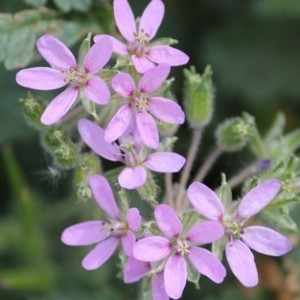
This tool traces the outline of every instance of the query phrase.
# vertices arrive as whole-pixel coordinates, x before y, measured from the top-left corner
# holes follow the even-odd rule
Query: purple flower
[[[124,219],[120,218],[120,214],[111,189],[108,182],[103,176],[97,175],[92,175],[89,180],[91,189],[94,197],[97,203],[100,207],[109,217],[109,221],[87,221],[68,227],[63,231],[61,239],[63,243],[72,246],[83,246],[96,244],[95,248],[90,251],[85,257],[82,262],[82,266],[88,270],[92,270],[98,268],[109,259],[116,249],[120,241],[124,251],[127,256],[132,256],[133,252],[133,246],[136,240],[135,233],[140,228],[141,218],[137,208],[130,208],[127,213]]]
[[[75,58],[71,52],[61,41],[50,35],[44,35],[37,40],[37,48],[42,57],[49,63],[51,67],[37,67],[25,69],[18,72],[16,76],[17,83],[25,87],[40,90],[50,90],[59,88],[68,85],[68,88],[53,99],[47,107],[41,117],[41,122],[46,125],[51,125],[59,121],[71,108],[77,99],[79,94],[79,90],[82,89],[88,99],[100,105],[106,104],[110,97],[110,92],[104,81],[95,74],[110,60],[112,52],[112,44],[109,38],[105,38],[99,39],[99,42],[93,45],[86,54],[83,60],[82,66],[78,65]]]
[[[225,254],[230,267],[232,271],[242,284],[248,287],[254,287],[258,282],[258,274],[253,255],[249,248],[264,254],[274,256],[281,256],[291,250],[291,245],[289,240],[274,230],[261,226],[245,226],[246,220],[260,211],[272,201],[279,191],[281,187],[281,182],[277,179],[270,179],[257,186],[246,194],[242,199],[235,211],[227,211],[218,197],[213,191],[203,184],[199,182],[195,182],[191,184],[187,191],[188,197],[195,209],[202,215],[211,220],[219,221],[224,227],[228,240],[225,250]]]
[[[179,105],[174,101],[161,97],[150,95],[154,92],[157,91],[167,77],[170,71],[170,67],[166,65],[159,65],[154,68],[146,72],[141,78],[136,88],[136,86],[133,78],[128,73],[120,73],[113,77],[112,82],[112,86],[116,93],[129,101],[119,109],[108,125],[105,132],[105,139],[109,142],[115,141],[117,139],[125,132],[133,122],[136,126],[143,142],[150,148],[156,149],[159,144],[159,138],[157,126],[154,117],[163,122],[175,124],[182,124],[185,118],[184,113]]]
[[[109,36],[113,44],[113,51],[121,55],[129,55],[137,71],[143,73],[151,69],[157,64],[163,63],[172,66],[176,66],[186,64],[190,58],[181,51],[167,45],[151,45],[150,42],[155,36],[164,16],[164,3],[160,0],[152,0],[144,11],[141,17],[137,28],[134,16],[127,0],[114,0],[114,14],[117,26],[121,34],[128,43],[127,45],[119,41],[113,37]],[[99,35],[94,37],[96,42],[104,35]]]
[[[208,277],[216,283],[222,282],[226,274],[226,270],[219,260],[209,251],[199,246],[205,244],[210,243],[219,239],[224,235],[224,231],[222,227],[218,222],[212,221],[206,221],[198,224],[189,229],[187,233],[183,230],[183,226],[175,212],[171,207],[165,204],[161,204],[154,210],[155,219],[159,228],[165,236],[150,236],[138,241],[134,246],[133,254],[135,258],[142,261],[157,262],[164,260],[164,269],[163,274],[165,289],[168,296],[174,299],[180,298],[186,283],[187,277],[187,259],[195,269],[200,273]]]
[[[147,169],[156,172],[170,173],[177,172],[181,169],[185,162],[185,158],[178,154],[171,152],[161,152],[151,153],[137,142],[133,137],[129,135],[121,140],[118,145],[115,143],[108,143],[104,138],[104,129],[86,119],[81,119],[78,123],[78,129],[82,139],[93,151],[102,157],[111,161],[121,162],[127,166],[119,173],[118,180],[121,187],[129,189],[134,189],[143,185],[144,185],[147,180]]]

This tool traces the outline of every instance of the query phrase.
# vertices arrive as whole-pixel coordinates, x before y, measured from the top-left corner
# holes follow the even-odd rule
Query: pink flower
[[[143,142],[150,148],[156,149],[159,144],[159,138],[157,126],[154,117],[166,123],[178,124],[182,124],[185,118],[184,113],[179,105],[175,102],[165,98],[152,95],[151,93],[157,91],[167,77],[170,71],[170,67],[166,65],[159,65],[144,74],[140,80],[137,87],[132,77],[126,73],[120,73],[113,77],[112,82],[112,86],[116,93],[129,101],[119,109],[108,125],[105,132],[105,139],[109,142],[115,141],[117,139],[125,132],[133,122],[136,126]]]
[[[76,60],[71,52],[61,41],[50,35],[44,35],[37,40],[37,47],[40,54],[52,67],[37,67],[25,69],[18,72],[16,76],[17,83],[25,87],[40,90],[50,90],[59,88],[68,85],[68,88],[52,100],[44,112],[41,117],[41,122],[46,125],[51,125],[59,121],[71,108],[79,96],[79,89],[83,90],[87,98],[97,104],[102,105],[107,103],[110,97],[110,92],[104,81],[95,74],[110,60],[112,52],[112,44],[109,38],[103,38],[97,43],[92,46],[86,54],[83,60],[82,66],[77,64]]]
[[[137,208],[130,208],[127,213],[124,219],[121,218],[120,214],[111,189],[108,182],[103,176],[97,175],[90,176],[90,186],[94,197],[97,203],[100,207],[109,217],[109,221],[87,221],[68,227],[63,231],[61,239],[63,243],[72,246],[83,246],[97,244],[85,257],[82,262],[82,266],[88,270],[92,270],[98,268],[108,260],[114,252],[120,241],[124,251],[127,256],[132,256],[133,252],[133,246],[136,240],[135,233],[140,228],[141,218]]]
[[[273,230],[262,226],[244,226],[246,220],[260,211],[272,201],[279,191],[281,187],[280,181],[276,179],[269,179],[254,188],[245,195],[234,212],[224,207],[221,201],[213,191],[203,184],[199,182],[195,182],[191,184],[187,191],[188,197],[195,209],[202,215],[211,220],[219,221],[223,226],[228,239],[225,250],[227,260],[232,271],[242,284],[248,287],[254,287],[258,282],[258,274],[253,255],[249,248],[264,254],[274,256],[281,256],[291,250],[291,245],[287,238]]]
[[[114,14],[117,26],[121,34],[128,43],[127,45],[119,41],[113,37],[109,36],[113,44],[113,51],[121,55],[129,55],[137,71],[143,73],[151,69],[157,64],[163,63],[172,66],[178,66],[188,63],[189,57],[181,51],[167,45],[151,45],[150,42],[155,36],[164,16],[164,3],[160,0],[152,0],[145,9],[141,17],[137,28],[134,16],[127,0],[114,0]],[[96,42],[104,35],[99,35],[94,37]]]
[[[164,268],[163,275],[166,294],[171,298],[176,299],[180,298],[186,284],[187,276],[187,259],[195,269],[200,273],[208,277],[216,283],[222,282],[226,274],[226,270],[219,260],[209,251],[199,246],[205,244],[210,243],[219,239],[224,235],[224,231],[222,227],[218,222],[212,221],[206,221],[198,224],[189,229],[187,233],[183,230],[183,226],[175,212],[171,207],[165,204],[161,204],[154,210],[155,219],[159,228],[165,236],[150,236],[138,241],[134,246],[133,255],[137,260],[152,262],[158,262],[164,259]]]
[[[119,183],[121,187],[129,189],[134,189],[143,185],[144,185],[147,180],[147,169],[156,172],[170,173],[177,172],[181,169],[185,162],[185,158],[178,154],[171,152],[162,152],[150,153],[142,146],[130,135],[120,140],[119,145],[107,142],[104,138],[104,129],[86,119],[81,119],[78,123],[78,130],[84,142],[96,153],[102,157],[109,160],[123,163],[126,167],[121,172],[118,178]]]

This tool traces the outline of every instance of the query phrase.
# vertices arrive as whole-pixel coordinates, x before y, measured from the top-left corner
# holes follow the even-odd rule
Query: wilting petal
[[[156,63],[161,64],[166,64],[172,66],[177,66],[186,64],[188,62],[189,58],[185,53],[179,50],[169,46],[165,46],[164,45],[160,46],[153,46],[146,54],[149,59]]]
[[[70,246],[82,246],[94,244],[99,242],[103,240],[109,236],[103,231],[103,227],[105,226],[105,222],[101,221],[86,221],[69,227],[64,230],[61,237],[62,242]]]
[[[105,178],[104,176],[98,175],[92,175],[89,179],[89,183],[94,197],[98,204],[103,210],[107,215],[116,220],[119,219],[119,211],[116,203],[114,197],[112,190],[108,182]]]
[[[164,204],[159,204],[155,209],[154,213],[157,224],[159,228],[166,236],[171,238],[178,237],[181,233],[183,229],[181,222],[173,208],[168,205]]]
[[[134,189],[144,185],[147,179],[147,174],[146,170],[142,167],[141,166],[138,166],[134,167],[125,167],[119,175],[118,178],[119,183],[121,187],[128,189]]]
[[[132,55],[131,58],[134,65],[138,73],[144,73],[152,69],[155,65],[154,63],[149,60],[146,56],[141,57],[135,56],[137,55]]]
[[[111,40],[107,37],[104,37],[100,39],[89,49],[84,58],[83,63],[84,68],[87,73],[91,73],[93,74],[99,71],[109,60],[111,58],[113,47]]]
[[[91,121],[87,119],[81,119],[78,123],[78,130],[83,141],[96,153],[102,157],[109,160],[114,161],[122,161],[120,150],[115,144],[108,143],[104,138],[104,129],[103,129]]]
[[[135,243],[133,251],[133,254],[135,258],[142,261],[155,262],[167,257],[171,250],[172,245],[170,244],[169,240],[163,237],[157,236],[151,236],[153,237],[148,237],[140,240]]]
[[[136,122],[138,130],[143,141],[147,147],[154,149],[158,148],[159,144],[159,139],[158,130],[155,122],[151,115],[144,111],[142,111],[137,113],[136,118]]]
[[[117,27],[124,38],[129,42],[133,42],[135,39],[134,35],[137,31],[135,21],[135,19],[132,11],[127,0],[114,0],[113,4],[114,10],[114,15]]]
[[[92,101],[100,105],[104,105],[107,104],[110,98],[110,92],[107,86],[104,81],[101,78],[94,76],[89,79],[84,88],[86,96]]]
[[[139,83],[139,89],[144,93],[150,93],[156,91],[162,84],[168,76],[170,72],[170,67],[167,65],[159,65],[144,73]]]
[[[277,179],[270,179],[260,184],[248,192],[243,198],[240,203],[236,213],[236,218],[246,219],[254,215],[260,211],[272,201],[275,197],[279,191],[281,187],[281,182]]]
[[[184,123],[185,119],[185,115],[183,111],[180,106],[174,101],[165,98],[159,97],[151,97],[150,99],[149,110],[156,118],[164,122],[169,123],[176,124],[180,124]]]
[[[222,217],[224,212],[224,208],[221,202],[215,193],[209,188],[205,185],[199,182],[194,182],[188,187],[187,194],[189,199],[191,203],[198,212],[202,215],[206,217],[211,220],[220,220]]]
[[[58,69],[65,70],[69,69],[71,67],[76,67],[77,65],[76,60],[71,51],[61,41],[54,37],[50,35],[46,34],[41,37],[37,40],[37,47],[39,52],[44,59],[52,66]]]
[[[187,278],[187,269],[186,262],[183,256],[176,254],[175,254],[168,259],[165,266],[164,273],[164,277],[165,287],[166,291],[169,296],[170,297],[174,299],[179,299],[181,296],[185,287]]]
[[[109,38],[112,43],[113,47],[113,52],[115,52],[119,54],[124,55],[128,54],[128,47],[123,43],[118,40],[112,36],[103,34],[104,35],[96,35],[94,38],[94,42],[96,43],[104,37],[105,37]]]
[[[149,155],[144,163],[145,166],[149,169],[153,171],[158,172],[171,173],[180,171],[186,161],[184,157],[176,153],[170,152],[158,152]]]
[[[122,243],[122,247],[124,251],[127,256],[132,257],[133,255],[133,247],[135,243],[136,239],[135,235],[131,230],[127,230],[126,236],[125,234],[121,239]]]
[[[280,256],[285,254],[292,249],[291,244],[288,239],[279,233],[273,230],[266,227],[260,226],[249,226],[243,230],[241,237],[245,244],[246,244],[251,248],[260,253],[273,256]]]
[[[151,269],[151,267],[150,263],[146,262],[139,261],[132,257],[129,257],[124,267],[124,282],[127,283],[131,283],[136,282],[143,278]]]
[[[126,216],[126,220],[130,229],[134,231],[138,231],[140,229],[141,223],[141,216],[138,209],[136,208],[130,208],[127,212]]]
[[[78,95],[78,88],[74,87],[75,88],[71,88],[67,89],[54,98],[48,105],[42,115],[40,121],[45,125],[52,125],[57,122],[69,111],[76,100]]]
[[[152,296],[153,300],[169,300],[169,297],[166,292],[165,287],[164,280],[164,276],[163,272],[159,272],[153,276],[151,280],[151,284]]]
[[[40,90],[50,90],[59,88],[65,86],[67,83],[64,81],[65,77],[61,71],[57,70],[47,67],[36,67],[34,68],[29,68],[19,71],[16,75],[16,82],[20,85],[24,87]]]
[[[219,222],[213,221],[204,221],[194,226],[188,231],[187,235],[187,239],[192,242],[196,244],[201,245],[207,244],[215,241],[219,239],[224,235],[224,231],[223,227]]]
[[[198,247],[191,247],[188,256],[192,264],[197,270],[199,273],[204,275],[211,279],[213,281],[217,283],[221,283],[226,275],[226,270],[222,264],[211,252],[206,249]]]
[[[140,19],[139,27],[139,31],[143,31],[146,33],[150,41],[156,34],[158,29],[161,24],[164,14],[164,5],[162,1],[160,0],[152,0],[145,9]]]
[[[243,242],[238,240],[235,240],[230,243],[228,242],[225,249],[226,257],[229,265],[232,271],[237,278],[244,286],[248,287],[252,287],[258,284],[258,275],[257,270],[254,259],[254,256],[248,247]]]
[[[111,237],[99,243],[94,249],[89,252],[87,256],[83,259],[82,264],[83,268],[87,270],[93,270],[98,268],[108,260],[114,252],[115,251],[118,244],[119,239],[116,237]]]
[[[136,89],[135,84],[133,79],[129,74],[125,73],[122,73],[115,75],[112,79],[111,83],[113,90],[123,97],[126,98],[130,97]]]
[[[132,113],[131,108],[129,104],[125,104],[120,108],[111,120],[105,130],[105,140],[108,142],[112,142],[119,138],[127,129],[132,120]]]

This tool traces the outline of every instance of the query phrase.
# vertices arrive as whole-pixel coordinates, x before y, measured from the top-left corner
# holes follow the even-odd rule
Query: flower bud
[[[158,205],[157,201],[156,200],[158,190],[158,186],[156,184],[151,172],[147,172],[147,180],[145,184],[137,189],[138,193],[142,199],[149,203],[149,204],[154,206]]]
[[[52,152],[53,149],[55,149],[61,145],[66,141],[69,141],[70,139],[68,135],[68,132],[62,127],[58,126],[55,126],[51,127],[44,132],[42,136],[42,144],[44,148],[50,152]]]
[[[56,165],[64,169],[71,169],[75,167],[77,163],[78,159],[78,152],[77,147],[73,143],[69,141],[62,144],[53,151],[53,153],[55,160]]]
[[[210,66],[207,66],[202,76],[196,72],[195,68],[191,66],[190,70],[185,69],[184,72],[185,79],[184,98],[184,103],[187,119],[189,123],[192,128],[197,128],[205,126],[210,122],[213,114],[214,98],[214,90],[212,80],[212,71]]]

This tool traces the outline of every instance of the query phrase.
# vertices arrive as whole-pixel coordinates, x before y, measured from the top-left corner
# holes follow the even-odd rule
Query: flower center
[[[139,91],[135,91],[132,96],[132,103],[136,108],[138,112],[145,110],[146,110],[149,105],[150,101],[148,95],[143,93]]]
[[[65,70],[62,71],[64,75],[65,76],[64,81],[69,84],[73,84],[77,86],[80,85],[85,84],[89,78],[88,74],[83,71],[80,71],[78,70],[74,67],[70,67],[69,69]]]
[[[129,226],[125,223],[120,221],[111,221],[111,223],[109,223],[103,222],[103,225],[102,232],[106,233],[109,236],[114,236],[119,237],[123,236],[127,233],[128,227]]]
[[[190,252],[189,247],[189,243],[185,240],[183,240],[177,239],[174,244],[174,245],[176,252],[182,256],[183,256],[189,253]]]
[[[240,239],[240,236],[243,232],[243,226],[240,224],[234,221],[230,220],[223,219],[223,224],[225,231],[226,235],[229,237],[230,241],[233,241],[235,239]]]
[[[138,32],[134,32],[133,35],[135,36],[135,40],[130,46],[130,54],[134,54],[139,57],[142,57],[145,53],[145,49],[149,44],[149,34],[148,34],[142,29]]]

